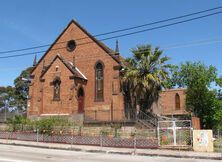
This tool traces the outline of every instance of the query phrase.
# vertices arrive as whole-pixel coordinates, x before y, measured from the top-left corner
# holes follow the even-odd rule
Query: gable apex
[[[71,25],[73,23],[79,28],[90,38],[99,46],[108,54],[119,64],[121,63],[118,58],[115,57],[115,51],[114,51],[107,46],[105,44],[98,40],[92,35],[83,27],[76,21],[73,19],[72,19],[69,25]]]
[[[93,36],[86,30],[76,21],[73,19],[72,19],[65,28],[59,35],[47,50],[37,63],[36,65],[31,72],[32,73],[33,73],[40,63],[48,53],[61,37],[65,32],[71,25],[72,24],[73,24],[79,28],[84,33],[94,42],[108,54],[113,59],[119,64],[121,64],[120,60],[119,59],[115,57],[115,52],[111,49],[108,47],[103,43],[98,40]],[[68,40],[67,41],[68,43]]]
[[[45,70],[44,70],[40,76],[40,78],[44,78],[43,77],[47,72],[56,60],[59,59],[70,71],[72,73],[74,78],[79,78],[87,81],[87,79],[83,73],[76,67],[74,66],[70,63],[64,60],[60,55],[61,54],[57,54],[50,64],[47,66]]]
[[[73,22],[74,24],[74,20],[71,20],[65,28],[59,35],[55,40],[50,46],[47,50],[39,60],[34,68],[32,69],[31,74],[33,73],[40,63],[44,58],[47,54],[52,48],[61,37],[70,26]]]

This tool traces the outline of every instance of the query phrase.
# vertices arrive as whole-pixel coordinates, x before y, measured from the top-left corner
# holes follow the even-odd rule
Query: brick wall
[[[44,57],[40,62],[33,72],[34,78],[30,86],[30,90],[29,92],[30,98],[28,110],[28,116],[38,116],[42,114],[75,114],[77,110],[77,90],[79,86],[82,86],[84,90],[84,110],[97,110],[102,109],[107,110],[111,109],[111,104],[113,107],[113,109],[123,109],[123,100],[122,95],[118,89],[115,95],[120,97],[113,97],[113,84],[118,84],[119,82],[119,72],[118,70],[114,70],[113,67],[119,64],[108,54],[82,30],[79,26],[74,23],[70,23],[66,30],[63,33],[56,42],[62,42],[67,41],[72,39],[76,40],[77,46],[73,52],[69,52],[66,48],[66,43],[54,44]],[[40,81],[40,76],[42,71],[43,65],[46,66],[50,64],[58,53],[65,61],[73,62],[78,69],[86,76],[87,80],[87,85],[75,85],[73,80],[69,78],[72,74],[64,65],[60,60],[56,60],[44,76],[45,81],[43,82]],[[95,65],[98,60],[102,61],[104,65],[104,101],[100,102],[95,102]],[[61,101],[53,101],[53,88],[50,84],[53,80],[55,73],[55,66],[59,66],[59,70],[61,71]],[[56,49],[61,48],[63,49]]]
[[[161,92],[160,96],[160,100],[161,114],[164,115],[182,115],[187,114],[186,107],[186,93],[185,89],[169,89],[171,90],[166,90],[162,92]],[[176,109],[175,97],[177,93],[178,94],[180,98],[180,109]]]
[[[186,89],[167,89],[169,90],[165,90],[160,93],[160,97],[157,103],[154,103],[152,106],[152,110],[155,114],[159,114],[164,116],[175,115],[185,115],[189,113],[186,110]],[[178,94],[180,99],[180,108],[178,109],[176,109],[175,97],[177,93]]]

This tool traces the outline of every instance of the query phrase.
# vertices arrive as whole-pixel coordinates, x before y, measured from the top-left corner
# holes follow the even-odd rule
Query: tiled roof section
[[[122,59],[120,59],[115,56],[115,52],[111,49],[105,45],[105,44],[98,40],[94,37],[88,32],[78,23],[74,20],[71,20],[69,24],[67,26],[61,33],[48,49],[45,53],[40,59],[36,65],[33,69],[31,73],[35,72],[34,71],[40,63],[51,49],[56,43],[59,39],[72,23],[74,23],[76,25],[85,33],[96,43],[108,54],[119,64],[122,65],[121,60]]]
[[[46,67],[45,68],[42,73],[40,77],[41,79],[45,74],[55,61],[56,59],[60,59],[60,60],[72,73],[74,78],[79,78],[84,80],[88,80],[87,79],[81,71],[71,63],[64,60],[60,55],[56,55],[55,57],[50,64]]]

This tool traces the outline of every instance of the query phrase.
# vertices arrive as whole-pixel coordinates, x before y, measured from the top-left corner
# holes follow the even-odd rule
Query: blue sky
[[[0,3],[0,51],[16,49],[47,44],[52,43],[69,22],[72,18],[76,20],[93,35],[115,30],[128,27],[165,19],[215,7],[222,6],[222,0],[131,0],[56,0],[40,0],[36,1],[24,0],[15,1],[9,0],[2,0]],[[125,57],[131,56],[130,49],[139,44],[150,44],[164,48],[177,44],[186,44],[194,41],[207,40],[222,40],[222,14],[187,23],[125,37],[119,38],[120,53]],[[218,70],[219,75],[222,75],[222,42],[218,41],[217,43],[207,44],[197,46],[193,46],[165,49],[164,53],[171,58],[171,63],[178,64],[187,61],[201,61],[209,65],[214,65]],[[5,59],[0,59],[0,86],[13,85],[13,81],[20,73],[25,68],[32,65],[33,61],[34,55],[29,56]],[[108,40],[103,42],[111,48],[115,48],[115,40]],[[37,56],[38,60],[42,54],[38,54]],[[32,52],[39,51],[34,49]],[[20,53],[11,53],[15,55]],[[98,38],[105,38],[106,36]]]

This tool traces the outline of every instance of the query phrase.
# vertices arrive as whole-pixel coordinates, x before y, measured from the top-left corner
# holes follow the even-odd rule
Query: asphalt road
[[[47,149],[28,147],[19,146],[5,145],[1,145],[0,143],[0,162],[142,162],[140,161],[149,162],[218,162],[218,160],[214,160],[192,159],[184,159],[164,157],[153,157],[143,156],[123,155],[97,153],[80,152],[64,150]]]

